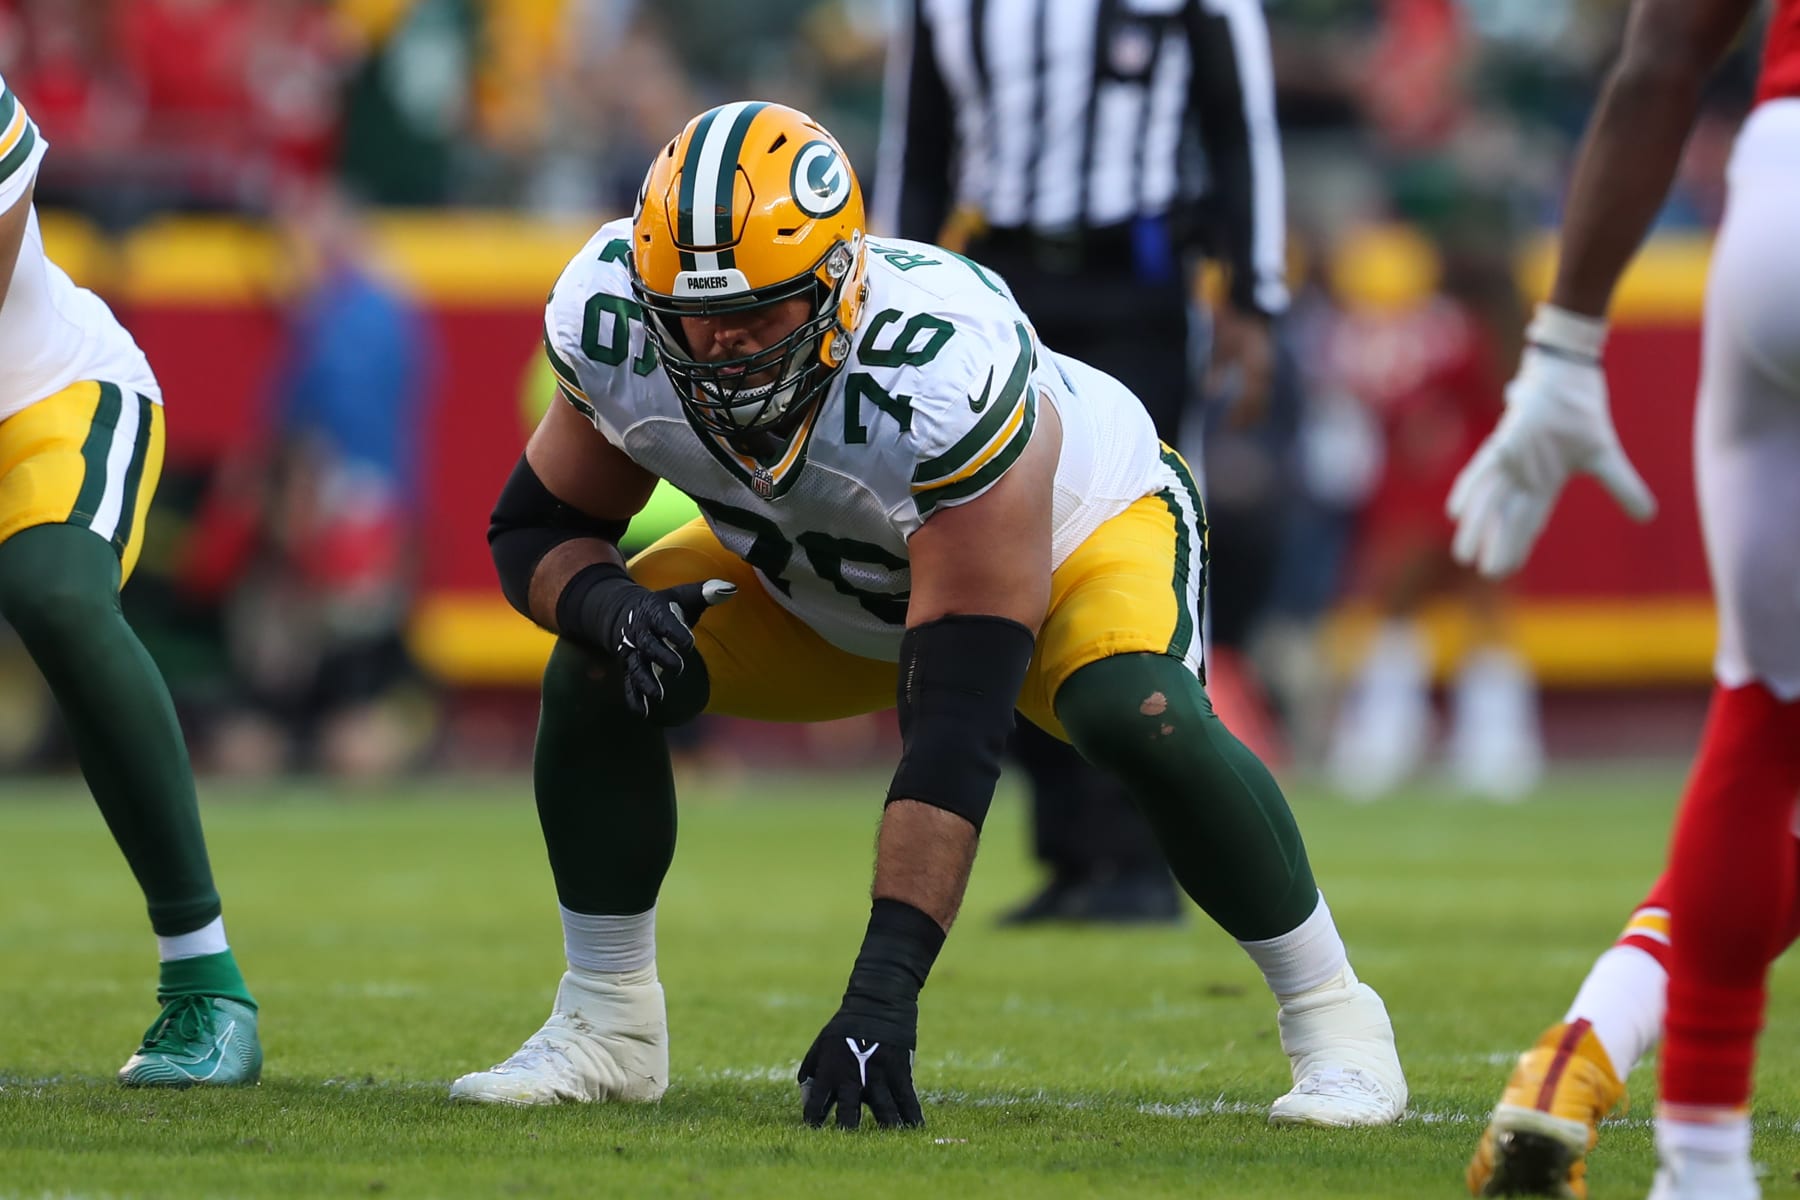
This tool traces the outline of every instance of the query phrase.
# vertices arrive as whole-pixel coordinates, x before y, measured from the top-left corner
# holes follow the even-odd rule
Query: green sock
[[[246,1005],[254,1010],[257,1006],[249,991],[230,949],[218,953],[161,962],[157,998],[159,1004],[165,1004],[172,998],[183,995],[197,995],[227,998]]]
[[[1121,779],[1150,822],[1177,878],[1189,895],[1235,939],[1264,940],[1291,931],[1307,918],[1317,904],[1317,890],[1300,834],[1283,794],[1266,768],[1217,718],[1200,682],[1176,658],[1137,652],[1111,657],[1081,668],[1065,684],[1055,698],[1056,714],[1083,755]]]
[[[152,659],[125,620],[117,600],[121,566],[112,545],[89,530],[68,524],[29,527],[0,543],[0,612],[18,633],[51,688],[69,730],[82,772],[116,841],[144,891],[153,928],[159,935],[174,935],[201,927],[221,912],[207,856],[187,749],[165,682]]]
[[[557,642],[546,669],[534,759],[536,802],[561,905],[577,913],[626,915],[644,912],[654,903],[673,856],[676,837],[676,805],[672,770],[663,729],[627,710],[613,664],[566,641]],[[705,686],[695,663],[681,675],[687,686]]]

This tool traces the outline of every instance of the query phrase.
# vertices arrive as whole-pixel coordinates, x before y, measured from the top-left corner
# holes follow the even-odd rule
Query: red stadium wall
[[[541,307],[511,304],[488,307],[441,307],[429,309],[440,354],[440,387],[431,407],[436,418],[419,431],[427,470],[424,510],[432,515],[424,530],[423,581],[427,593],[484,591],[493,585],[485,538],[488,509],[524,443],[519,401],[521,378],[531,356],[541,345]],[[269,313],[243,307],[175,303],[134,306],[122,315],[154,365],[164,389],[168,421],[168,455],[171,463],[207,463],[258,437],[258,399],[267,393],[280,331]]]
[[[1551,682],[1591,684],[1705,679],[1712,634],[1688,451],[1705,247],[1693,242],[1654,246],[1621,292],[1609,364],[1621,437],[1662,504],[1657,519],[1641,527],[1626,520],[1597,486],[1583,480],[1571,490],[1520,583],[1514,625],[1518,642]],[[413,291],[431,316],[441,356],[432,422],[418,434],[425,441],[427,526],[423,551],[425,593],[415,626],[415,645],[424,659],[452,681],[499,683],[534,679],[546,641],[506,607],[494,588],[484,540],[487,507],[522,445],[519,383],[538,342],[542,299],[567,258],[592,232],[589,226],[545,226],[500,218],[388,217],[373,231],[372,254],[383,268]],[[111,299],[148,354],[165,386],[171,462],[204,462],[253,439],[281,331],[273,302],[283,272],[276,243],[259,230],[215,222],[174,221],[144,229],[122,245],[103,243],[84,227],[52,217],[44,221],[52,255]],[[1541,250],[1521,266],[1529,288],[1541,280],[1547,260]],[[1436,628],[1446,654],[1462,634],[1448,616]]]

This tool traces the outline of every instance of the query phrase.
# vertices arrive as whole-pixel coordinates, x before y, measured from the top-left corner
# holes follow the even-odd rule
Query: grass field
[[[924,1132],[814,1131],[800,1126],[792,1066],[835,1005],[861,929],[879,777],[784,777],[731,788],[688,787],[677,861],[661,902],[660,959],[672,1026],[673,1086],[659,1107],[500,1111],[449,1106],[447,1080],[506,1056],[544,1017],[560,967],[560,932],[529,794],[522,782],[422,782],[370,793],[296,786],[249,792],[209,787],[206,817],[234,943],[263,1008],[267,1067],[261,1088],[240,1093],[124,1094],[110,1080],[151,1016],[152,954],[138,896],[91,803],[68,783],[7,782],[0,820],[0,1196],[910,1196],[1457,1197],[1463,1163],[1513,1055],[1560,1010],[1656,869],[1680,773],[1650,769],[1561,774],[1536,802],[1514,809],[1459,804],[1424,791],[1384,806],[1353,810],[1298,790],[1295,806],[1358,968],[1388,999],[1413,1088],[1412,1116],[1382,1131],[1270,1130],[1260,1113],[1288,1082],[1269,1000],[1243,955],[1199,914],[1178,930],[998,932],[992,918],[1032,882],[1017,794],[1000,798],[964,913],[925,994],[917,1072],[930,1123]],[[1768,1197],[1800,1197],[1800,1054],[1793,1051],[1800,987],[1777,984],[1756,1123]],[[1649,1182],[1651,1073],[1633,1076],[1635,1110],[1612,1127],[1594,1158],[1595,1200],[1642,1196]]]

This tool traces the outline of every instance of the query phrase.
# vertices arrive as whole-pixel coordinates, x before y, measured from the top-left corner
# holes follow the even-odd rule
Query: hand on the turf
[[[736,586],[719,578],[652,591],[633,584],[612,611],[606,641],[622,664],[627,705],[648,716],[651,706],[663,699],[662,672],[681,672],[684,654],[694,645],[693,626],[708,607],[722,603],[735,595]]]
[[[1592,473],[1631,517],[1642,522],[1655,514],[1655,498],[1624,453],[1610,417],[1605,379],[1598,360],[1584,361],[1531,346],[1525,350],[1518,373],[1506,389],[1506,413],[1456,479],[1446,509],[1457,525],[1451,551],[1458,562],[1476,565],[1484,576],[1500,577],[1516,571],[1528,557],[1563,486],[1573,472]]]
[[[867,1105],[881,1128],[922,1126],[925,1122],[912,1079],[913,1047],[857,1035],[854,1022],[839,1016],[825,1027],[806,1054],[798,1073],[804,1119],[809,1126],[822,1127],[835,1106],[837,1127],[852,1130],[860,1125],[862,1106]]]

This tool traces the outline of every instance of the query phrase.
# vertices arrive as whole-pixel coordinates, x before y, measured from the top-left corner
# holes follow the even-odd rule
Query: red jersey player
[[[1749,1094],[1756,1036],[1762,1022],[1768,967],[1795,933],[1796,861],[1792,827],[1800,785],[1800,544],[1790,521],[1800,506],[1800,241],[1791,234],[1800,187],[1800,0],[1779,0],[1757,105],[1739,136],[1730,168],[1730,199],[1712,262],[1694,439],[1699,503],[1719,617],[1716,686],[1702,744],[1676,821],[1668,869],[1617,944],[1597,961],[1568,1015],[1521,1058],[1467,1174],[1474,1195],[1585,1196],[1583,1159],[1634,1062],[1664,1033],[1656,1136],[1660,1161],[1651,1200],[1749,1200],[1760,1195],[1750,1160]],[[1574,471],[1592,472],[1633,516],[1645,520],[1655,505],[1612,430],[1600,361],[1609,296],[1664,199],[1707,77],[1745,22],[1752,0],[1638,0],[1575,171],[1554,291],[1528,329],[1529,348],[1507,393],[1507,413],[1456,482],[1450,497],[1457,555],[1496,576],[1524,561],[1562,486]]]
[[[1497,587],[1454,563],[1442,498],[1499,411],[1503,366],[1519,326],[1510,255],[1484,247],[1478,254],[1466,235],[1441,240],[1442,281],[1424,300],[1395,310],[1383,305],[1336,320],[1319,353],[1333,386],[1352,395],[1383,430],[1386,460],[1378,485],[1359,515],[1354,588],[1373,602],[1379,623],[1341,705],[1327,764],[1335,787],[1352,798],[1371,801],[1391,791],[1421,765],[1431,740],[1430,658],[1419,615],[1429,599],[1454,599],[1467,611],[1474,637],[1455,667],[1446,751],[1451,778],[1461,790],[1495,800],[1519,799],[1534,786],[1543,765],[1537,698],[1528,667],[1505,643]],[[1354,253],[1333,272],[1355,265]]]

